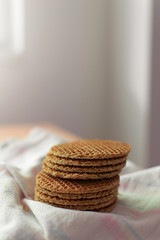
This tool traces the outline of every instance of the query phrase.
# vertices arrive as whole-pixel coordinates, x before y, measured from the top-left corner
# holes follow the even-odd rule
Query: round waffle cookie
[[[53,205],[53,206],[58,207],[71,209],[87,211],[92,210],[94,211],[95,210],[109,206],[111,204],[116,201],[117,197],[117,195],[115,198],[115,196],[111,198],[106,200],[106,201],[95,204],[91,204],[91,206],[89,200],[87,205],[82,205],[78,204],[80,205],[64,204],[59,204],[55,203],[51,200],[50,199],[46,199],[44,195],[42,194],[38,194],[40,195],[35,194],[35,200],[37,200],[37,199],[42,202]]]
[[[96,209],[91,210],[93,211],[95,210],[97,212],[110,212],[115,208],[117,201],[117,197],[112,203],[105,207],[101,207]],[[46,201],[41,199],[36,195],[35,196],[35,200],[38,201],[42,202],[43,203],[50,204],[56,207],[65,208],[67,207],[62,205],[58,206],[60,205],[55,205],[54,203],[54,205]],[[71,206],[67,206],[68,209],[73,209],[73,207]],[[90,209],[88,210],[88,209],[84,211],[91,211]],[[73,210],[77,210],[79,209],[75,209]]]
[[[49,174],[50,175],[51,175],[58,178],[75,179],[80,179],[84,180],[91,179],[97,179],[110,178],[119,174],[120,172],[120,170],[116,170],[111,172],[93,173],[82,173],[70,172],[66,172],[58,170],[54,170],[46,165],[47,164],[43,163],[43,171]]]
[[[104,166],[120,164],[121,163],[126,162],[127,158],[127,155],[122,157],[107,159],[75,159],[60,157],[52,155],[54,154],[49,153],[46,155],[46,159],[50,162],[55,164],[64,165],[73,166],[77,166],[86,167],[84,166],[92,167],[90,166],[95,167]]]
[[[91,167],[85,166],[85,167],[65,165],[55,164],[48,160],[49,159],[44,159],[43,163],[49,168],[51,168],[54,172],[54,170],[59,171],[65,172],[80,173],[99,173],[110,172],[120,170],[125,167],[126,163],[126,161],[123,162],[118,164],[113,165],[101,166],[94,167],[90,166]]]
[[[53,192],[53,191],[62,194],[62,193],[73,194],[80,194],[78,193],[88,194],[95,193],[108,190],[111,189],[119,184],[119,176],[117,175],[113,177],[108,179],[92,180],[83,180],[65,179],[57,178],[53,176],[49,176],[46,172],[42,171],[41,171],[37,174],[36,179],[36,184],[42,187],[42,188]]]
[[[63,199],[68,199],[66,200],[75,199],[73,200],[82,199],[91,199],[103,197],[108,197],[109,195],[114,193],[118,191],[119,184],[116,184],[118,185],[108,190],[106,190],[94,193],[83,193],[83,192],[78,194],[74,194],[60,193],[48,190],[44,188],[38,184],[37,183],[36,187],[38,190],[39,191],[47,195],[57,197]]]
[[[115,158],[128,155],[131,149],[130,145],[127,144],[127,143],[109,140],[98,140],[94,139],[92,140],[84,140],[66,143],[60,144],[57,145],[52,147],[49,152],[55,156],[67,158],[76,159],[106,159]]]
[[[116,197],[118,193],[117,191],[114,192],[107,196],[89,199],[65,199],[53,196],[47,195],[49,194],[44,194],[40,189],[36,187],[35,192],[35,193],[39,198],[51,203],[56,204],[65,205],[82,206],[87,207],[84,205],[96,205],[110,200]]]

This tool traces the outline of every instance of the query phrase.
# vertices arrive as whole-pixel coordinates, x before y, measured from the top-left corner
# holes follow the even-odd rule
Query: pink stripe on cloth
[[[160,209],[154,209],[143,211],[138,210],[134,209],[131,208],[126,206],[127,205],[122,205],[119,201],[118,210],[119,214],[122,213],[126,215],[137,217],[148,215],[150,216],[152,215],[159,214],[160,216]]]
[[[114,240],[118,240],[122,239],[124,240],[128,240],[128,238],[125,233],[122,229],[117,218],[114,217],[114,215],[107,213],[109,214],[103,214],[99,215],[99,217],[101,221],[106,228],[109,233],[113,238],[114,236]]]

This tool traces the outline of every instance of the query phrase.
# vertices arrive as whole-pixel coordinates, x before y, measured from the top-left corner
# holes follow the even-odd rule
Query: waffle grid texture
[[[73,173],[77,172],[82,173],[100,173],[111,172],[116,170],[120,170],[125,167],[126,161],[123,162],[118,164],[113,165],[101,166],[86,166],[88,167],[80,166],[73,166],[57,164],[53,163],[47,159],[44,159],[43,164],[52,169],[56,171],[69,172]]]
[[[117,186],[114,186],[114,187],[110,189],[97,192],[93,193],[83,193],[83,192],[78,194],[68,193],[61,193],[48,190],[42,187],[41,185],[37,184],[36,187],[41,192],[50,196],[53,196],[68,200],[73,199],[77,200],[78,199],[93,199],[102,197],[106,197],[111,194],[117,191],[118,191],[119,184],[118,182]]]
[[[128,154],[132,148],[127,143],[108,140],[98,140],[93,139],[91,140],[84,140],[68,143],[59,144],[51,148],[44,159],[42,169],[37,175],[36,179],[35,196],[35,200],[58,207],[71,209],[85,211],[110,212],[115,206],[117,201],[119,181],[120,181],[119,175],[121,170],[125,167]]]
[[[127,155],[121,157],[106,159],[75,159],[60,157],[52,155],[54,154],[48,153],[46,156],[47,161],[48,161],[54,164],[65,165],[65,166],[67,165],[73,167],[71,166],[86,167],[99,167],[111,165],[119,164],[123,162],[126,162],[127,158]]]
[[[128,154],[131,149],[130,145],[126,144],[128,143],[114,141],[110,140],[82,140],[80,141],[75,141],[77,142],[59,144],[51,148],[52,149],[48,152],[55,156],[67,158],[82,159],[107,159],[111,158],[124,156]]]

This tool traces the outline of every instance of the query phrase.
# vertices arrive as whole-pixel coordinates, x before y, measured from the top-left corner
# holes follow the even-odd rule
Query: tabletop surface
[[[0,125],[0,141],[6,140],[5,139],[10,137],[17,138],[22,138],[26,136],[34,127],[40,127],[50,131],[59,135],[66,139],[71,141],[78,140],[79,138],[79,137],[64,129],[57,126],[53,124],[47,123],[42,123],[38,124],[25,124],[7,125]]]

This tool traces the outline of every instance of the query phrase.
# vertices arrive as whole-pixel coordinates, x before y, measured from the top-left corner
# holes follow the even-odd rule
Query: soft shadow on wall
[[[109,93],[108,98],[110,102],[110,112],[109,110],[110,126],[109,133],[111,137],[120,140],[128,141],[132,145],[132,150],[129,157],[141,166],[148,166],[148,160],[149,150],[148,146],[149,124],[150,93],[150,83],[151,61],[151,44],[152,36],[151,32],[152,16],[152,5],[150,0],[148,1],[114,1],[110,2],[110,9],[109,18],[111,22],[110,27],[110,59],[109,78],[110,82],[108,94]]]

